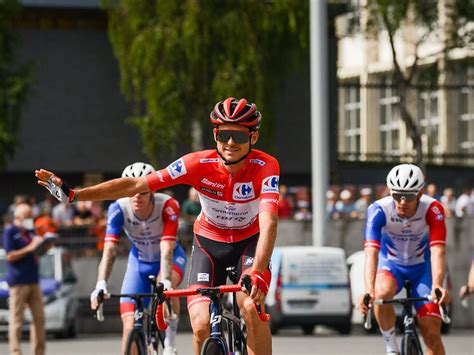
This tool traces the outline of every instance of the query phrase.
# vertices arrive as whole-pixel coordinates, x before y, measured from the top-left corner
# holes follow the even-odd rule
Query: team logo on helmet
[[[181,158],[170,164],[167,168],[167,170],[169,174],[173,180],[181,176],[186,174],[187,172],[183,159]]]
[[[252,182],[248,182],[246,183],[237,183],[234,185],[233,192],[233,199],[242,201],[243,200],[249,200],[254,198],[255,196],[254,192],[253,183]]]
[[[279,192],[279,176],[275,175],[274,176],[270,176],[266,178],[262,181],[262,193],[272,192],[277,193]]]

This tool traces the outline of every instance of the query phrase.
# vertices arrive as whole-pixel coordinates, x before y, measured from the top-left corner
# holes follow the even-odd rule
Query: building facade
[[[438,1],[438,31],[432,34],[412,20],[410,14],[394,37],[395,52],[402,71],[408,75],[416,62],[415,78],[406,90],[406,108],[415,120],[420,132],[424,160],[429,166],[467,168],[474,168],[474,50],[466,48],[455,48],[444,52],[444,41],[449,33],[450,19],[447,14],[449,0]],[[342,162],[383,162],[414,161],[414,144],[408,133],[407,126],[401,117],[400,96],[394,81],[394,63],[388,34],[386,29],[368,30],[368,14],[361,10],[357,19],[352,12],[339,17],[337,22],[338,44],[338,99],[338,156]],[[361,9],[365,5],[365,1],[355,3]],[[417,44],[418,39],[426,35],[426,40]],[[351,21],[356,24],[349,31]]]

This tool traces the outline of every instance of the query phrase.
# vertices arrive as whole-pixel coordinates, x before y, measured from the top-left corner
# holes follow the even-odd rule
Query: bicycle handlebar
[[[221,294],[226,293],[243,292],[245,289],[250,294],[251,286],[249,290],[246,284],[245,275],[241,284],[227,285],[223,285],[209,288],[209,287],[198,288],[188,289],[168,290],[162,291],[164,298],[162,302],[158,305],[155,316],[156,324],[159,330],[163,331],[167,329],[166,321],[165,323],[164,319],[163,306],[164,300],[174,297],[178,297],[191,296],[199,294],[206,296],[215,293]],[[259,305],[255,304],[256,310],[259,317],[262,321],[268,321],[271,317],[265,312],[264,305]]]
[[[377,305],[390,304],[396,303],[403,304],[418,302],[423,301],[434,301],[435,299],[430,295],[424,297],[420,297],[404,298],[387,300],[379,299],[375,299],[373,303]],[[445,303],[441,304],[438,304],[442,321],[446,324],[450,324],[451,320],[448,314]],[[440,300],[442,294],[440,289],[437,288],[435,289],[436,299]],[[365,297],[364,300],[365,302]]]

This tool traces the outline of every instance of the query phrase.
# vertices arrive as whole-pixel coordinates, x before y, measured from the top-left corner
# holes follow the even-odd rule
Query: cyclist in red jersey
[[[255,104],[242,99],[229,98],[216,104],[210,115],[216,145],[216,149],[191,153],[182,157],[161,170],[142,178],[123,178],[111,180],[84,189],[74,190],[51,172],[42,169],[35,172],[39,184],[45,187],[62,202],[69,203],[79,200],[113,200],[143,192],[158,190],[179,184],[191,185],[198,191],[202,209],[194,225],[192,264],[189,280],[190,287],[215,286],[226,283],[226,267],[233,265],[240,274],[250,274],[253,286],[250,295],[239,294],[238,302],[247,327],[248,354],[271,354],[271,336],[268,324],[258,317],[255,304],[264,304],[270,281],[269,264],[275,241],[278,217],[278,201],[279,165],[276,159],[266,153],[252,148],[258,140],[261,115]],[[193,341],[194,350],[198,355],[203,342],[209,335],[209,300],[204,297],[190,297],[187,302],[194,334]]]

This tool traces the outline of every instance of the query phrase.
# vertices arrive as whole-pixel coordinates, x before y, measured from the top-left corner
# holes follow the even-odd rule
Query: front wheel
[[[128,334],[127,338],[125,354],[128,355],[147,355],[147,352],[145,343],[143,335],[138,329],[134,329]]]
[[[417,341],[414,336],[406,335],[402,338],[401,347],[401,355],[423,355],[420,345]]]
[[[227,355],[221,343],[217,340],[212,338],[208,338],[204,343],[201,350],[201,355]]]

